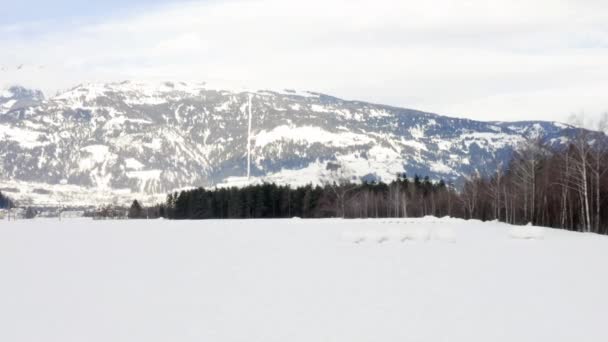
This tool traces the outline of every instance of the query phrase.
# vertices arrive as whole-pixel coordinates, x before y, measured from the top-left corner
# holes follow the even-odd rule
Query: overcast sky
[[[275,0],[217,0],[193,2],[153,0],[120,1],[40,0],[21,0],[3,4],[0,19],[0,87],[18,84],[42,89],[49,94],[85,82],[133,80],[183,80],[225,82],[240,86],[313,90],[341,97],[424,110],[442,114],[486,120],[527,120],[536,119],[566,121],[571,113],[584,113],[593,118],[608,109],[608,2],[604,0],[513,0],[507,1],[471,0],[408,1],[404,0],[317,0],[297,1]]]

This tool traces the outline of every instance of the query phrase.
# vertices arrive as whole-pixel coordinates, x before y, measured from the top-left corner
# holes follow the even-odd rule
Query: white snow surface
[[[18,101],[14,99],[10,99],[12,100],[9,100],[4,103],[0,104],[0,110],[7,110],[11,109],[13,105]]]
[[[256,87],[248,87],[234,82],[217,80],[201,82],[197,81],[179,82],[134,80],[129,81],[106,83],[85,83],[78,86],[53,97],[54,100],[62,101],[66,101],[74,104],[81,105],[83,100],[90,101],[96,97],[101,96],[109,92],[118,92],[133,95],[126,98],[126,103],[133,105],[147,105],[161,104],[167,102],[166,95],[174,92],[178,92],[190,97],[200,95],[202,90],[212,90],[237,94],[242,93],[254,93],[262,96],[275,94],[287,95],[311,98],[319,97],[319,95],[313,92],[296,89],[280,89],[270,88],[259,85]]]
[[[39,132],[34,131],[12,126],[0,124],[0,139],[4,139],[16,142],[25,148],[33,148],[46,145],[46,143],[39,140],[43,135]]]
[[[420,219],[360,220],[321,220],[93,221],[85,219],[0,221],[0,340],[14,342],[37,341],[141,342],[168,341],[286,341],[295,342],[326,341],[513,341],[590,342],[606,340],[605,320],[608,315],[608,275],[605,271],[608,258],[608,237],[539,228],[531,236],[542,230],[543,239],[511,238],[512,227],[504,224],[427,217]]]
[[[3,193],[7,195],[16,202],[19,206],[29,206],[33,205],[38,206],[89,206],[94,205],[99,206],[113,203],[121,205],[130,205],[134,199],[139,199],[144,205],[153,205],[162,202],[166,199],[166,194],[159,193],[153,194],[142,192],[134,192],[129,189],[105,189],[98,187],[85,187],[69,184],[64,180],[59,184],[50,185],[45,183],[13,181],[0,179],[0,187]],[[145,187],[148,183],[152,183],[155,179],[142,179],[140,186]]]
[[[264,146],[277,141],[286,140],[308,144],[319,143],[323,143],[332,146],[344,147],[358,144],[361,145],[375,142],[366,135],[347,132],[334,133],[324,130],[320,127],[306,126],[299,127],[282,125],[276,127],[270,131],[262,130],[255,138],[256,147]]]

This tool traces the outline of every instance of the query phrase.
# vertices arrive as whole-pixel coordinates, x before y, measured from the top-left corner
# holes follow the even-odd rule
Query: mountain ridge
[[[19,106],[16,99],[0,96],[0,189],[19,185],[39,189],[35,201],[68,202],[78,190],[64,197],[62,187],[81,187],[83,193],[106,193],[105,201],[115,195],[153,197],[179,188],[239,185],[265,181],[296,185],[307,183],[318,183],[336,176],[328,169],[328,164],[339,164],[347,178],[390,181],[398,173],[427,175],[434,179],[456,182],[473,173],[487,174],[507,162],[515,148],[527,139],[539,139],[554,147],[562,146],[579,130],[573,126],[548,121],[488,122],[452,117],[421,111],[359,101],[351,101],[315,92],[288,90],[225,89],[206,83],[162,82],[85,83],[46,99],[40,91],[20,91]],[[246,179],[247,158],[248,106],[249,95],[252,99],[251,179]],[[27,194],[12,194],[14,198],[27,198]]]

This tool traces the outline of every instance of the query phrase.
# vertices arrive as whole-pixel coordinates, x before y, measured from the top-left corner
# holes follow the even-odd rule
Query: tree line
[[[291,217],[314,218],[341,217],[348,218],[415,217],[429,215],[444,216],[457,214],[457,193],[443,181],[433,182],[427,177],[423,178],[416,176],[410,179],[404,174],[399,174],[395,180],[388,184],[381,182],[365,182],[358,184],[342,181],[315,186],[309,185],[294,188],[270,183],[248,186],[240,188],[233,187],[208,190],[203,188],[188,190],[169,194],[165,203],[154,208],[151,212],[173,219],[198,219],[287,218]],[[138,212],[137,203],[132,206],[133,212]]]
[[[528,141],[520,146],[507,166],[500,165],[494,174],[487,176],[474,175],[465,180],[458,188],[443,181],[434,182],[427,177],[399,175],[391,183],[375,182],[352,183],[346,178],[339,178],[334,182],[316,186],[311,185],[296,187],[267,184],[252,185],[241,188],[206,189],[201,188],[169,194],[165,203],[155,206],[148,211],[148,217],[160,216],[175,219],[270,218],[286,218],[290,217],[315,218],[337,217],[356,218],[419,217],[430,215],[485,220],[497,220],[512,224],[530,224],[586,232],[608,234],[608,211],[606,199],[608,195],[608,146],[604,135],[583,131],[578,136],[572,137],[566,147],[556,150],[538,141]]]
[[[528,142],[517,151],[508,167],[503,169],[499,168],[491,177],[485,178],[477,176],[471,178],[465,183],[459,196],[464,206],[465,217],[486,220],[494,219],[513,224],[531,224],[577,231],[608,234],[608,210],[607,206],[608,186],[608,150],[605,137],[584,132],[572,139],[566,148],[556,151],[549,148],[538,142]]]

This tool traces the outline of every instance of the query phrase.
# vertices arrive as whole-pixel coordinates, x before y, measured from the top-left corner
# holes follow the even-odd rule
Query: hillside
[[[17,199],[42,203],[64,203],[101,202],[110,200],[125,201],[132,197],[153,198],[172,190],[197,186],[236,185],[245,183],[247,173],[248,137],[250,137],[251,182],[267,181],[297,185],[320,182],[330,176],[326,170],[339,163],[348,177],[391,181],[397,173],[418,174],[455,182],[473,173],[486,174],[507,163],[514,149],[527,138],[540,139],[552,146],[562,146],[576,131],[573,127],[553,122],[482,122],[357,101],[348,101],[312,92],[223,89],[202,83],[124,83],[84,84],[46,99],[40,92],[14,87],[0,94],[0,189]],[[251,108],[251,130],[248,124]]]

